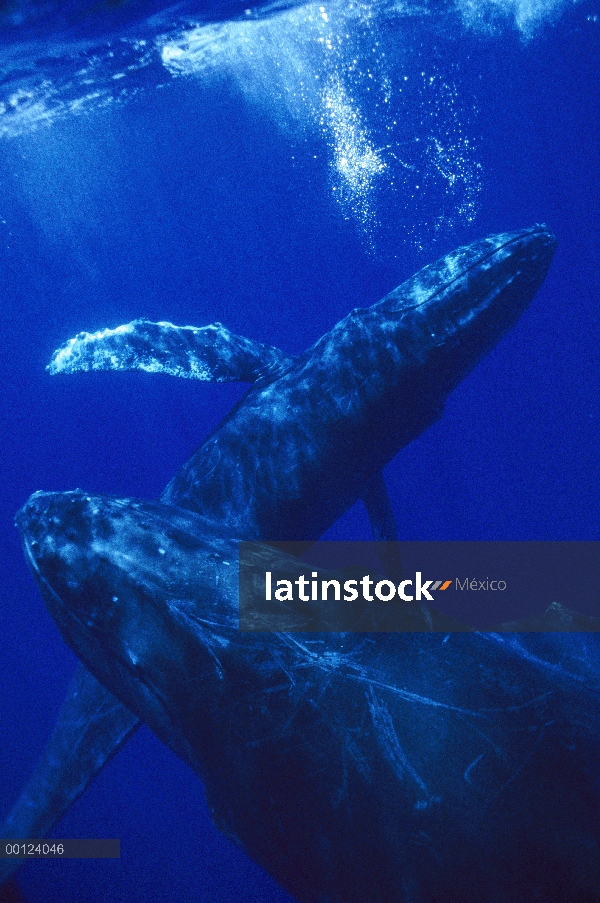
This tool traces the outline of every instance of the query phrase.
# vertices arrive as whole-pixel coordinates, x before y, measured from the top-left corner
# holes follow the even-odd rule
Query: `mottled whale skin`
[[[252,539],[316,539],[365,492],[387,462],[441,416],[448,395],[518,319],[544,280],[555,249],[555,238],[545,226],[497,235],[456,251],[424,269],[370,308],[357,308],[295,361],[282,357],[279,377],[273,349],[267,349],[266,371],[249,392],[178,473],[162,495],[162,501],[190,509],[228,525],[232,535]],[[207,342],[216,342],[223,327],[200,330],[198,354],[190,359],[193,333],[182,334],[179,357],[174,349],[172,324],[146,324],[147,330],[162,325],[166,349],[152,358],[144,341],[144,321],[111,331],[82,335],[57,351],[50,366],[51,373],[91,369],[169,369],[176,374],[209,378],[213,365]],[[216,379],[233,378],[220,369]],[[242,341],[228,334],[230,346]]]
[[[575,634],[244,634],[237,629],[237,546],[204,517],[155,502],[96,498],[78,492],[34,495],[18,517],[27,555],[47,605],[64,637],[92,672],[203,778],[214,821],[302,903],[482,903],[596,903],[600,898],[600,730],[600,646],[597,635]]]
[[[447,395],[520,316],[545,278],[556,243],[547,227],[537,226],[517,232],[497,235],[453,252],[420,272],[373,307],[354,311],[296,361],[279,351],[231,334],[219,324],[201,328],[139,322],[93,334],[81,334],[56,352],[49,368],[54,373],[93,369],[139,369],[204,379],[256,380],[253,387],[168,486],[161,500],[219,522],[233,539],[317,539],[349,505],[361,496],[365,499],[376,539],[396,539],[395,523],[380,471],[384,464],[440,416]],[[80,668],[42,762],[2,828],[4,836],[38,836],[47,832],[137,725],[137,720]],[[4,859],[0,878],[15,866]]]

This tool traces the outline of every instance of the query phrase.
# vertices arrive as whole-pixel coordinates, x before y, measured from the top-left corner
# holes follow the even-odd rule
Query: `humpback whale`
[[[362,497],[367,503],[376,539],[396,539],[395,525],[380,470],[393,456],[441,415],[447,395],[516,321],[546,277],[556,240],[544,225],[519,232],[497,235],[453,252],[417,274],[373,307],[355,310],[299,358],[293,359],[278,351],[232,335],[221,324],[200,328],[139,321],[111,330],[77,336],[56,352],[49,368],[54,373],[91,369],[139,369],[201,379],[254,381],[248,393],[169,484],[160,501],[169,508],[185,509],[203,518],[207,536],[227,534],[230,539],[317,539],[348,506]],[[3,827],[3,836],[25,836],[48,830],[134,728],[138,720],[81,668],[43,761]],[[29,540],[31,508],[19,520],[31,564],[36,558]],[[116,696],[137,714],[142,710],[117,691]]]
[[[66,640],[92,673],[202,778],[215,823],[302,903],[341,903],[493,901],[589,903],[600,900],[600,841],[598,766],[600,751],[600,648],[595,634],[373,633],[243,633],[238,630],[236,545],[222,528],[196,513],[156,502],[94,497],[78,492],[35,494],[17,517],[27,555],[46,604]]]
[[[271,348],[257,347],[216,325],[199,330],[139,321],[70,340],[56,352],[49,367],[51,373],[85,370],[139,369],[219,381],[257,377],[253,387],[177,474],[163,493],[162,500],[217,519],[239,537],[278,540],[316,539],[379,478],[382,467],[441,416],[448,395],[517,320],[545,278],[556,242],[546,226],[494,236],[457,250],[424,269],[370,308],[354,310],[303,354],[293,360]]]

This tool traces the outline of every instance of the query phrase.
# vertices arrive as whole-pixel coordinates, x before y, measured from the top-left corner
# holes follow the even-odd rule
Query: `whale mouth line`
[[[47,582],[42,574],[36,558],[33,552],[32,545],[36,540],[30,540],[25,534],[22,530],[22,546],[28,564],[31,569],[36,580],[43,581],[46,586]]]
[[[103,646],[97,630],[92,629],[89,623],[86,623],[73,607],[63,600],[53,587],[39,566],[32,551],[29,539],[23,538],[23,546],[27,560],[31,567],[36,581],[52,617],[56,620],[56,613],[63,620],[69,620],[86,636],[88,641]],[[115,656],[119,664],[140,680],[140,674],[136,672],[131,662],[126,656]],[[161,704],[166,712],[165,703],[156,690],[144,682],[149,692],[151,692]]]
[[[527,237],[538,235],[547,237],[552,245],[556,245],[556,239],[550,229],[544,225],[536,225],[511,236],[508,240],[494,247],[463,269],[451,279],[438,288],[424,300],[418,301],[413,304],[402,305],[402,313],[417,310],[428,305],[467,275],[500,252]]]
[[[47,608],[68,645],[67,637],[71,636],[73,631],[84,636],[87,649],[106,650],[106,645],[102,639],[102,631],[99,632],[83,620],[73,607],[62,600],[36,565],[35,577],[44,598]],[[166,699],[160,691],[141,669],[136,667],[135,661],[126,655],[111,649],[111,656],[113,663],[128,680],[137,683],[141,689],[144,700],[150,704],[162,727],[169,725],[177,726],[170,714]],[[183,737],[179,740],[179,754],[188,760],[189,764],[194,763],[194,756]],[[93,660],[80,659],[88,670],[94,675]],[[120,700],[125,707],[135,713],[130,699],[124,702]],[[32,560],[28,544],[24,542],[28,560]]]

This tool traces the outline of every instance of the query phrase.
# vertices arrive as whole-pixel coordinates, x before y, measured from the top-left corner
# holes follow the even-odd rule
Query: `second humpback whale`
[[[67,642],[92,672],[203,779],[210,811],[217,825],[302,903],[482,903],[596,903],[600,899],[599,788],[600,647],[597,634],[389,633],[242,633],[238,628],[236,544],[206,517],[161,503],[96,497],[79,492],[34,494],[18,517],[25,550],[47,606]]]
[[[162,497],[164,503],[189,510],[219,524],[232,539],[315,539],[350,505],[362,496],[366,502],[377,539],[396,538],[393,518],[380,470],[395,454],[439,417],[448,394],[521,315],[545,277],[556,241],[543,225],[531,229],[495,236],[456,251],[424,269],[370,309],[356,309],[299,358],[293,360],[277,350],[232,335],[220,325],[198,328],[139,322],[93,334],[81,334],[57,351],[50,365],[51,373],[92,369],[138,369],[203,379],[255,381],[253,387],[170,483]],[[81,668],[43,762],[4,826],[4,836],[29,836],[47,831],[135,726],[137,720]],[[19,521],[27,541],[27,517]]]

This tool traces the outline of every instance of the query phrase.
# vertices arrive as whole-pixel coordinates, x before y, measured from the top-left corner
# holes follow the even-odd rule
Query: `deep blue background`
[[[433,189],[415,208],[420,240],[408,240],[410,203],[399,212],[384,192],[376,212],[382,224],[373,241],[332,200],[327,155],[317,132],[280,129],[266,106],[247,101],[233,81],[181,79],[109,109],[59,119],[50,126],[2,143],[0,182],[0,408],[2,475],[0,506],[0,805],[5,811],[30,773],[52,725],[75,663],[48,617],[28,572],[13,524],[14,513],[34,490],[73,489],[124,496],[156,497],[174,473],[244,391],[244,387],[207,385],[142,374],[91,374],[52,379],[43,370],[54,348],[80,330],[114,326],[139,316],[201,326],[218,319],[234,331],[299,353],[354,306],[372,304],[419,267],[458,245],[488,234],[546,221],[558,235],[558,251],[546,283],[515,329],[451,396],[442,420],[398,456],[386,472],[402,537],[413,539],[597,539],[600,510],[598,487],[600,235],[600,29],[594,5],[581,3],[526,42],[508,26],[492,37],[417,20],[396,34],[405,41],[401,71],[431,66],[454,83],[463,108],[477,106],[467,121],[482,169],[477,218],[433,231],[441,200]],[[121,861],[29,864],[19,881],[29,903],[61,901],[283,901],[288,897],[213,828],[204,804],[201,783],[144,728],[107,768],[57,829],[56,836],[120,836]],[[330,533],[331,538],[369,538],[365,516],[357,505]],[[405,126],[417,134],[422,125],[417,116]]]

